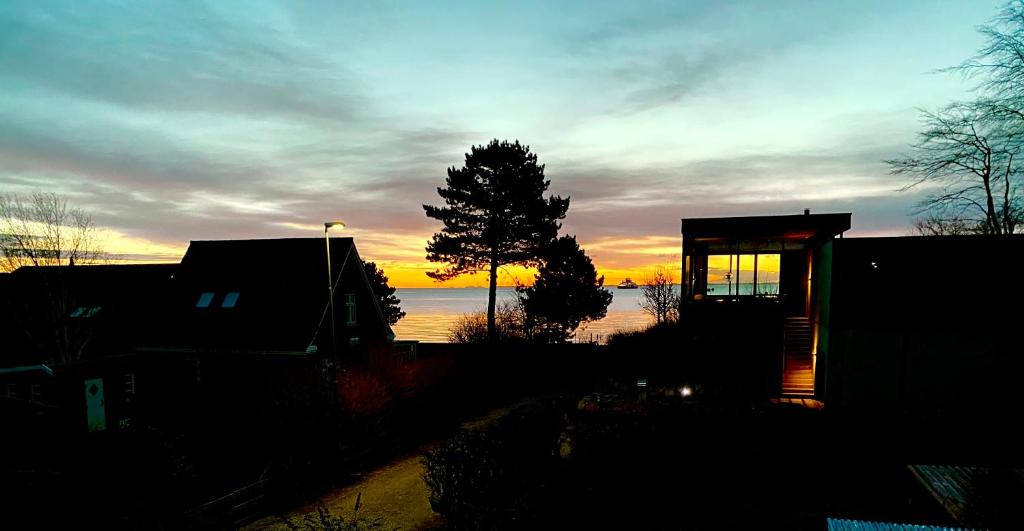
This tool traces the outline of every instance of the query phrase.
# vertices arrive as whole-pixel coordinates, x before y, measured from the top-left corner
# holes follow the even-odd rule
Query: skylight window
[[[196,308],[208,308],[210,305],[214,296],[214,292],[203,292],[199,297],[196,303]]]
[[[76,307],[71,313],[68,317],[75,318],[91,318],[96,316],[102,308],[97,306],[98,307]]]
[[[228,292],[225,296],[221,306],[223,308],[233,308],[236,306],[239,296],[239,292]]]

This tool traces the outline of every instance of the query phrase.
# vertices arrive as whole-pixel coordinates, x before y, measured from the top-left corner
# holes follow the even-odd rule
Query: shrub
[[[526,341],[522,316],[522,312],[517,303],[511,302],[501,302],[496,309],[496,324],[497,342],[502,343],[520,343]],[[456,321],[449,330],[448,337],[450,343],[467,344],[479,344],[488,342],[487,329],[487,317],[486,312],[474,312],[476,313],[465,314]]]
[[[438,448],[424,455],[426,471],[424,479],[431,491],[431,506],[446,519],[448,526],[453,529],[511,529],[535,527],[536,519],[541,517],[550,485],[550,478],[557,460],[558,441],[562,420],[552,409],[538,406],[515,409],[507,416],[486,427],[464,430]]]
[[[391,390],[381,379],[370,373],[357,369],[350,369],[342,375],[339,375],[338,384],[338,395],[345,410],[357,416],[373,415],[386,411],[392,400]]]

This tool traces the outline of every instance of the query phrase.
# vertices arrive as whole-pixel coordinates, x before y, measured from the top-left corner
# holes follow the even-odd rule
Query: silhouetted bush
[[[356,416],[362,416],[378,414],[388,409],[392,399],[392,392],[388,385],[378,376],[359,369],[350,369],[343,374],[339,375],[338,384],[338,394],[342,407],[348,412]]]
[[[498,343],[521,343],[526,341],[521,310],[515,302],[503,302],[496,308],[496,339]],[[480,344],[488,342],[487,329],[487,317],[486,312],[477,312],[463,315],[450,328],[448,334],[449,343],[466,344]]]
[[[452,529],[512,529],[536,527],[537,521],[545,512],[542,506],[550,500],[551,475],[557,462],[557,448],[562,419],[553,407],[537,405],[518,408],[505,417],[486,427],[464,430],[438,448],[427,453],[424,458],[426,471],[424,479],[431,491],[431,504]]]
[[[655,352],[662,353],[666,349],[677,350],[681,348],[682,336],[680,326],[674,322],[662,322],[650,325],[647,329],[616,332],[609,335],[607,344],[609,349],[617,351]]]

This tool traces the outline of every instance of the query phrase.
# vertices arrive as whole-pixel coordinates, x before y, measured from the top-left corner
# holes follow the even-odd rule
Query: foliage
[[[445,265],[427,275],[441,282],[461,275],[489,271],[489,293],[487,317],[488,335],[491,341],[497,340],[495,316],[498,267],[513,264],[532,266],[537,264],[541,248],[555,237],[568,208],[569,199],[556,196],[543,197],[551,182],[544,177],[544,166],[537,163],[537,156],[517,141],[512,143],[495,139],[485,146],[473,146],[462,168],[449,167],[445,187],[437,189],[446,206],[423,205],[427,217],[441,221],[444,225],[441,231],[434,234],[426,249],[428,260]]]
[[[642,310],[646,313],[655,318],[656,323],[673,322],[678,319],[680,300],[679,295],[674,288],[674,279],[670,271],[662,266],[658,266],[652,275],[648,276],[642,289],[640,304]]]
[[[373,262],[362,261],[364,269],[367,275],[373,293],[377,301],[388,324],[392,326],[407,314],[401,310],[400,305],[401,300],[395,296],[396,288],[392,287],[388,284],[388,279],[383,270]]]
[[[659,356],[663,356],[664,349],[671,348],[682,348],[682,339],[678,324],[670,322],[654,323],[645,329],[620,331],[610,334],[607,343],[609,350],[626,352],[639,351],[654,351]]]
[[[339,375],[337,387],[338,396],[345,410],[358,416],[365,416],[377,414],[387,410],[391,403],[392,395],[390,388],[379,377],[357,368],[352,368]]]
[[[283,525],[292,531],[359,531],[383,528],[382,517],[368,518],[359,514],[361,506],[361,492],[357,496],[351,516],[345,517],[332,514],[331,510],[320,502],[316,504],[315,511],[304,515],[301,520],[295,521],[290,519],[282,518]]]
[[[517,343],[526,341],[522,311],[519,303],[506,301],[497,306],[495,318],[495,336],[492,342],[505,343]],[[448,339],[449,343],[476,344],[491,342],[488,333],[488,324],[487,315],[484,311],[462,315],[448,331]]]
[[[443,516],[451,529],[493,529],[536,528],[539,507],[556,461],[556,451],[562,420],[552,409],[539,406],[521,406],[487,427],[464,430],[424,456],[425,473],[424,479],[430,490],[432,507]]]
[[[524,314],[527,333],[533,341],[541,343],[561,343],[571,338],[581,323],[603,318],[612,299],[612,294],[603,288],[604,276],[599,277],[591,259],[579,245],[574,236],[561,236],[544,249],[540,266],[532,286],[521,286],[517,289]]]

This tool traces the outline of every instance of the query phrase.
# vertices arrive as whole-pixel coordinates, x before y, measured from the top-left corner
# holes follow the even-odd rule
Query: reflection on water
[[[401,288],[395,293],[401,301],[401,307],[408,314],[393,328],[398,339],[437,342],[447,341],[448,330],[455,321],[464,314],[487,310],[487,288]],[[586,325],[576,332],[579,340],[593,340],[602,342],[614,331],[641,329],[651,323],[652,319],[641,311],[638,303],[641,289],[623,290],[611,289],[613,300],[604,319]],[[498,288],[498,301],[514,300],[514,288]]]

